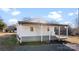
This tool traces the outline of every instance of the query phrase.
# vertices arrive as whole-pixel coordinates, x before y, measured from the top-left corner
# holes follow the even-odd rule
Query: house
[[[60,39],[61,38],[60,33],[60,29],[61,31],[60,27],[64,27],[66,30],[66,36],[62,36],[62,38],[68,38],[68,25],[60,24],[49,24],[45,22],[39,22],[41,21],[37,22],[32,22],[28,21],[30,22],[26,21],[18,21],[17,28],[17,39],[20,43],[24,42],[37,41],[42,41],[40,42],[45,41],[47,41],[54,40],[56,37]],[[55,27],[58,27],[59,32],[58,33],[60,34],[56,35],[55,32]]]
[[[8,26],[2,30],[4,31],[2,32],[6,32],[15,33],[16,31],[16,26],[14,25],[10,25],[12,26]]]

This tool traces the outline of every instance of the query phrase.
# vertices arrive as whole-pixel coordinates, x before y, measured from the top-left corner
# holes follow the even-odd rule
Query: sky
[[[25,17],[29,17],[33,18],[36,17],[40,17],[46,19],[46,20],[51,22],[55,21],[62,24],[69,24],[73,27],[75,27],[75,23],[78,13],[77,8],[0,8],[0,16],[7,25],[10,25],[18,23],[16,22],[21,20]]]

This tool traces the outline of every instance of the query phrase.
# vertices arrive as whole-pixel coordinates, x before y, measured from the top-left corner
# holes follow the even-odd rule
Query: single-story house
[[[40,42],[44,41],[47,41],[54,40],[56,37],[60,39],[60,38],[64,38],[68,38],[68,25],[62,24],[50,24],[46,23],[34,22],[20,21],[18,21],[17,26],[17,39],[20,43],[24,42],[37,41],[42,41]],[[60,29],[61,31],[60,27],[63,27],[61,26],[65,27],[66,31],[66,36],[62,36],[62,37],[60,35]],[[58,27],[59,32],[57,33],[59,33],[57,36],[55,33],[55,27]]]
[[[16,30],[16,26],[11,25],[13,26],[8,26],[2,30],[4,31],[2,32],[6,32],[15,33],[17,29]]]

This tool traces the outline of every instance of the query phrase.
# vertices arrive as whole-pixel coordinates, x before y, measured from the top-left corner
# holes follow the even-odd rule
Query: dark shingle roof
[[[22,21],[18,21],[19,24],[33,24],[38,25],[36,24],[42,25],[40,24],[45,25],[58,26],[69,26],[65,24],[60,24],[54,21],[50,21],[50,22],[43,18],[37,17],[35,18],[26,18]]]
[[[37,24],[42,25],[40,24],[45,25],[57,26],[67,26],[69,25],[63,24],[54,24],[44,23],[36,22],[32,22],[22,21],[18,21],[18,24]]]

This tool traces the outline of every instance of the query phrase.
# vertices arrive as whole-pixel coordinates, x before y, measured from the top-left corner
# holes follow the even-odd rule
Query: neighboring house
[[[9,26],[3,30],[3,32],[7,32],[12,33],[16,32],[16,26]]]
[[[60,27],[63,27],[61,26],[66,27],[66,37],[65,38],[69,37],[68,36],[68,25],[58,24],[51,24],[39,22],[32,22],[22,21],[18,21],[17,28],[17,38],[20,43],[23,42],[37,41],[42,41],[40,42],[45,41],[47,41],[54,40],[56,37],[60,39]],[[59,35],[56,35],[55,32],[55,27],[58,27],[59,31]]]

